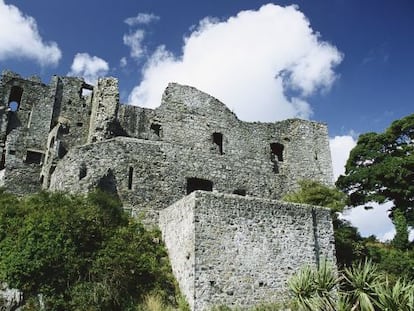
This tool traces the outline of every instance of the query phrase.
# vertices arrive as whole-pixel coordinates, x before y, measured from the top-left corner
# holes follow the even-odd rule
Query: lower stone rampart
[[[196,191],[160,212],[160,226],[167,247],[174,272],[178,280],[182,291],[188,300],[192,309],[196,311],[205,310],[215,305],[222,305],[247,307],[267,302],[279,301],[286,298],[287,280],[304,265],[317,266],[322,258],[335,262],[333,232],[329,210],[317,207],[256,198],[199,191]]]

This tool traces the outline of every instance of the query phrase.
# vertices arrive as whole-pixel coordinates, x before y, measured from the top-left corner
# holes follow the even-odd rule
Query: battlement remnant
[[[333,233],[328,214],[322,209],[289,204],[273,201],[298,188],[298,181],[305,179],[314,180],[330,186],[333,182],[332,169],[326,124],[293,118],[275,123],[242,122],[219,100],[192,87],[170,83],[164,92],[160,107],[151,109],[119,104],[118,81],[114,78],[101,78],[93,87],[80,78],[53,76],[49,84],[44,84],[36,77],[25,79],[9,71],[4,71],[0,80],[0,184],[9,191],[23,195],[43,189],[85,193],[97,187],[118,195],[126,208],[149,224],[160,224],[170,255],[174,272],[193,310],[204,310],[211,305],[224,303],[248,306],[248,302],[271,301],[274,293],[284,292],[287,277],[303,264],[317,264],[321,255],[333,260]],[[239,267],[232,266],[230,257],[238,257]]]

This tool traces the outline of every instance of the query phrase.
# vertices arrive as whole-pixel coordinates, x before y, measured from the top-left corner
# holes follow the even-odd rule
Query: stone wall
[[[205,310],[214,305],[242,306],[247,307],[266,302],[280,301],[286,297],[286,281],[304,265],[316,266],[322,257],[334,262],[334,250],[333,231],[329,210],[317,207],[254,198],[197,191],[160,212],[160,225],[164,240],[167,246],[174,273],[179,281],[180,287],[190,303],[192,310]]]

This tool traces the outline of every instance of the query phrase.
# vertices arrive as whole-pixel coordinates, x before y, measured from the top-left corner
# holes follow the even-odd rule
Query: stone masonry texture
[[[160,225],[170,256],[174,272],[189,303],[194,310],[207,310],[215,305],[242,306],[247,307],[286,298],[286,280],[305,265],[323,260],[335,262],[333,255],[334,251],[333,231],[329,209],[257,198],[200,191],[196,191],[160,212]]]
[[[80,78],[53,76],[49,84],[45,84],[36,77],[24,78],[10,71],[4,71],[0,80],[0,185],[9,191],[22,195],[44,190],[83,193],[99,188],[117,195],[122,201],[126,209],[149,225],[158,225],[161,214],[161,228],[167,243],[171,239],[175,247],[169,249],[171,260],[181,287],[194,310],[204,310],[212,301],[244,306],[261,301],[278,300],[278,292],[284,292],[286,279],[302,264],[317,264],[320,252],[333,259],[332,234],[329,215],[323,210],[278,202],[284,195],[298,189],[298,182],[304,179],[315,180],[327,185],[333,185],[332,168],[326,124],[304,120],[291,119],[273,123],[249,122],[240,121],[225,105],[213,97],[192,87],[170,83],[164,93],[159,107],[152,109],[120,104],[117,78],[100,78],[94,87]],[[212,191],[208,194],[199,192],[191,194],[195,190]],[[230,264],[237,257],[239,266]]]

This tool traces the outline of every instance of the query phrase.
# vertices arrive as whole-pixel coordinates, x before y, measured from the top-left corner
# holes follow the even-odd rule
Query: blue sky
[[[343,163],[358,134],[370,131],[382,131],[394,120],[413,113],[414,85],[414,2],[407,0],[390,1],[380,0],[341,0],[267,1],[251,0],[169,1],[146,0],[136,1],[90,0],[86,1],[18,0],[0,0],[0,69],[10,69],[24,76],[39,75],[46,84],[52,75],[82,75],[93,84],[99,74],[119,77],[122,102],[152,107],[156,106],[167,79],[195,86],[220,99],[245,120],[273,121],[291,117],[303,117],[328,123],[336,175],[340,172]],[[364,234],[374,233],[381,236],[393,229],[384,217],[374,227],[364,232],[368,222],[358,223]],[[358,214],[354,219],[372,218]]]

